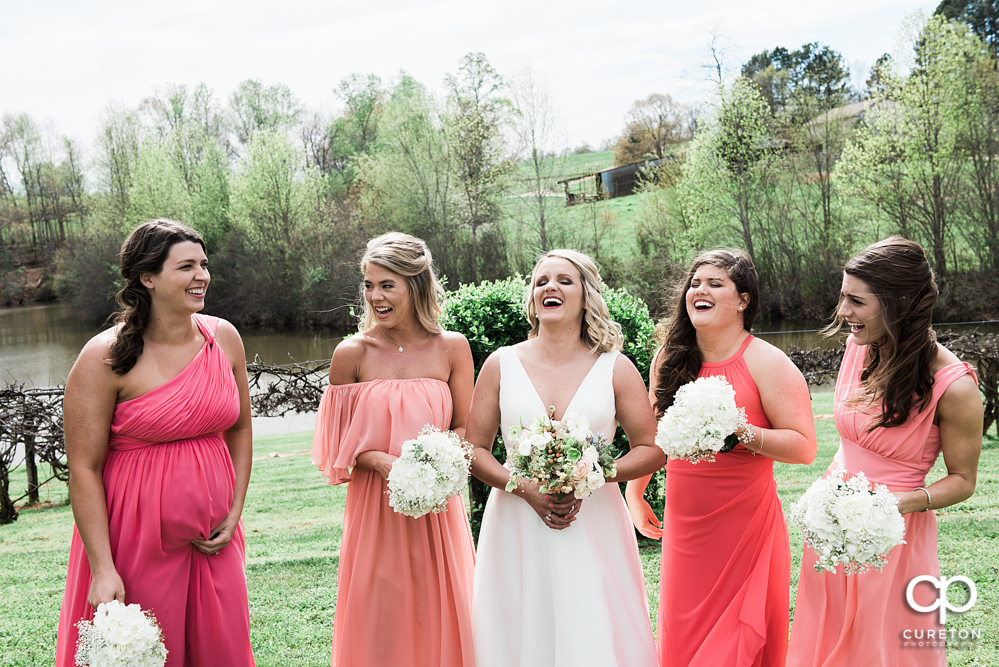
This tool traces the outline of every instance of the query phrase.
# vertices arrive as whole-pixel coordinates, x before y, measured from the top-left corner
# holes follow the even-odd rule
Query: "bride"
[[[487,503],[478,544],[473,597],[473,624],[477,667],[576,665],[637,667],[657,665],[643,575],[630,516],[617,484],[607,483],[582,501],[570,495],[561,500],[542,494],[534,483],[521,483],[510,493],[503,492],[511,473],[490,454],[499,426],[504,440],[511,442],[510,427],[529,423],[554,405],[554,420],[572,412],[587,416],[592,431],[612,438],[619,421],[630,441],[631,451],[617,461],[617,476],[607,482],[621,482],[649,474],[664,465],[666,456],[653,442],[657,428],[642,378],[630,360],[619,353],[623,343],[620,327],[612,321],[600,290],[600,277],[593,259],[573,250],[552,250],[535,264],[525,306],[532,329],[526,342],[497,350],[485,361],[475,387],[466,438],[475,446],[472,474],[494,488]]]

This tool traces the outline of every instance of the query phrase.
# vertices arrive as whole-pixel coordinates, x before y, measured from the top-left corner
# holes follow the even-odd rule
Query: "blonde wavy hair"
[[[538,335],[540,325],[533,297],[534,287],[538,268],[543,261],[550,258],[560,258],[569,261],[579,272],[582,284],[584,308],[583,319],[580,336],[582,341],[596,354],[623,349],[623,334],[620,325],[611,320],[610,313],[601,291],[602,284],[597,265],[594,260],[584,253],[568,249],[556,249],[543,254],[537,261],[532,271],[531,282],[526,292],[524,306],[527,318],[531,326],[528,337],[532,338]]]
[[[445,292],[434,270],[432,256],[424,241],[410,235],[397,232],[390,232],[369,241],[360,263],[361,271],[365,272],[370,263],[403,277],[409,290],[411,304],[419,322],[431,334],[439,334],[442,330],[438,320],[442,311]],[[374,325],[376,320],[373,310],[365,298],[363,281],[360,290],[364,311],[358,331],[366,331]]]

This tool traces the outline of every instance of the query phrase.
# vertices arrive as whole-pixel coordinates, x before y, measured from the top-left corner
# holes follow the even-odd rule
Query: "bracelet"
[[[929,510],[932,503],[932,498],[930,492],[924,487],[916,487],[913,491],[921,490],[926,494],[927,498],[927,503],[925,508],[919,511],[925,512]]]
[[[764,444],[765,433],[764,429],[760,426],[760,446],[757,450],[753,452],[755,454],[761,454]]]

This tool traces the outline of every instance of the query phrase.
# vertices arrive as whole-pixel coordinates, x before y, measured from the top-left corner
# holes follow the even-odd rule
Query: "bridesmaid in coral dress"
[[[72,369],[65,390],[64,413],[71,500],[76,521],[59,624],[56,666],[74,666],[78,621],[92,618],[95,606],[113,599],[152,611],[162,628],[169,666],[223,665],[252,666],[243,530],[240,518],[250,473],[253,447],[243,346],[236,330],[224,320],[199,315],[210,279],[203,240],[192,228],[170,220],[153,220],[136,227],[121,248],[121,272],[127,283],[117,297],[122,309],[115,327],[90,340]]]
[[[931,510],[951,506],[973,495],[982,443],[983,409],[973,367],[937,343],[930,325],[938,290],[922,246],[898,237],[873,244],[849,261],[845,268],[835,330],[845,321],[851,329],[835,392],[835,418],[842,442],[832,465],[841,464],[851,473],[864,472],[872,483],[885,484],[897,496],[906,526],[905,543],[890,550],[884,570],[848,576],[842,573],[818,573],[812,568],[817,558],[808,546],[804,550],[787,665],[798,667],[918,667],[947,665],[944,642],[931,640],[943,631],[936,613],[915,612],[905,601],[909,581],[920,575],[939,577],[936,516]],[[936,588],[925,582],[912,589],[917,605],[926,607],[939,598]],[[925,477],[942,451],[948,474],[927,487]]]
[[[714,463],[671,460],[667,463],[666,502],[662,528],[643,495],[648,478],[630,483],[626,494],[635,524],[644,535],[663,538],[658,631],[658,654],[662,667],[783,666],[788,645],[790,564],[788,534],[773,474],[773,461],[810,464],[817,448],[808,390],[803,376],[783,353],[749,333],[758,308],[758,279],[751,259],[745,252],[720,250],[702,254],[693,263],[681,291],[663,345],[654,358],[650,379],[650,397],[660,417],[671,404],[678,388],[698,377],[724,376],[735,389],[737,406],[745,408],[750,427],[740,443],[730,452],[718,454]]]
[[[361,262],[365,305],[361,332],[338,345],[331,360],[330,380],[319,409],[313,445],[313,461],[334,485],[349,482],[340,554],[331,664],[354,667],[400,665],[423,667],[471,667],[474,663],[470,620],[474,555],[470,529],[462,498],[452,498],[444,512],[412,518],[395,512],[388,503],[386,478],[405,441],[414,438],[428,424],[463,435],[469,412],[473,383],[473,363],[468,343],[461,334],[442,330],[437,322],[443,290],[434,273],[431,255],[424,242],[411,236],[391,232],[370,241]]]

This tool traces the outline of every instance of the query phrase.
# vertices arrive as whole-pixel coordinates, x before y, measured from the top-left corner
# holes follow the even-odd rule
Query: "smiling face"
[[[866,282],[844,272],[841,293],[841,302],[836,315],[846,321],[849,326],[855,342],[859,345],[865,345],[882,341],[887,333],[882,316],[880,302]]]
[[[536,266],[533,277],[533,300],[538,319],[542,322],[580,322],[584,311],[584,298],[582,280],[579,271],[571,261],[554,255],[543,260]]]
[[[743,319],[743,311],[749,302],[749,293],[739,293],[737,287],[724,268],[708,264],[701,264],[695,271],[685,297],[687,313],[695,329],[720,325],[725,326],[737,324],[742,327]]]
[[[410,293],[405,277],[388,270],[370,261],[364,271],[364,297],[374,316],[374,320],[380,325],[387,327],[395,327],[413,317],[413,311]]]
[[[207,266],[207,259],[201,244],[189,241],[184,241],[172,245],[159,273],[155,274],[145,273],[141,278],[141,282],[150,292],[157,307],[186,312],[197,312],[203,309],[205,295],[211,278]]]

